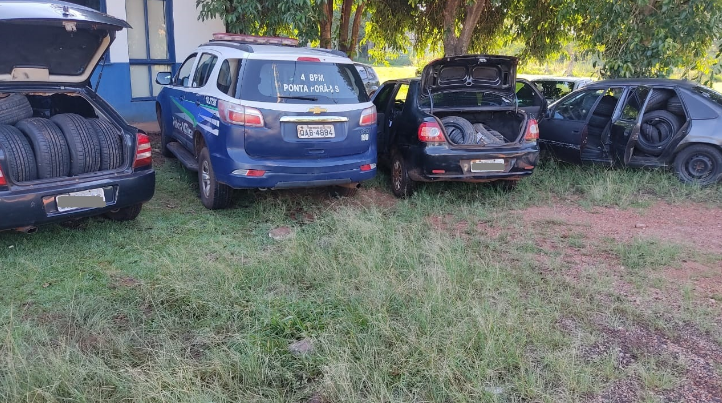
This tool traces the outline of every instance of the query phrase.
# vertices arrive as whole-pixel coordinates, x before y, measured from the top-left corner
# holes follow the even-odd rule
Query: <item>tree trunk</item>
[[[327,0],[321,4],[322,10],[322,18],[320,22],[320,47],[330,49],[332,46],[332,39],[333,9],[333,0]]]
[[[349,41],[349,29],[351,17],[352,7],[355,0],[343,0],[341,12],[340,22],[339,29],[339,50],[347,53],[348,54],[350,46]]]
[[[366,4],[365,0],[357,6],[352,27],[352,31],[351,35],[350,46],[348,53],[349,57],[353,58],[356,57],[357,50],[358,44],[358,39],[361,21]]]
[[[461,5],[459,0],[449,0],[444,11],[444,50],[445,56],[450,56],[459,55],[467,53],[474,30],[486,5],[486,0],[478,0],[466,6],[464,20],[462,24],[460,34],[456,36],[456,19]]]

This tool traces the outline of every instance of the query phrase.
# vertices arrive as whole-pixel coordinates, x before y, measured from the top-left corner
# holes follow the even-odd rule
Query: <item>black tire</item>
[[[70,164],[70,175],[75,176],[87,173],[99,171],[101,162],[101,152],[98,138],[92,125],[84,118],[76,114],[68,113],[51,116],[51,119],[62,131],[67,141],[71,159]]]
[[[492,182],[491,183],[492,187],[502,192],[511,192],[515,190],[518,186],[519,180],[500,180]]]
[[[617,98],[609,95],[604,95],[601,99],[594,110],[593,114],[602,117],[607,117],[607,118],[611,117],[613,113],[617,103]]]
[[[163,157],[168,158],[175,158],[175,156],[168,148],[168,144],[172,141],[169,137],[164,122],[162,115],[162,110],[159,105],[156,109],[157,121],[159,126],[161,142],[161,153]]]
[[[122,131],[108,121],[95,118],[88,120],[94,130],[99,142],[101,154],[100,171],[117,169],[123,165],[123,153],[121,139]]]
[[[142,204],[137,204],[132,206],[121,208],[116,210],[112,210],[104,214],[105,217],[111,220],[120,222],[127,221],[131,221],[137,218],[140,213],[142,209]]]
[[[674,94],[673,90],[661,89],[654,89],[648,100],[645,112],[660,110],[665,107],[667,102]]]
[[[595,114],[594,114],[590,117],[589,126],[597,128],[604,129],[610,121],[610,117],[606,116],[599,116]]]
[[[6,174],[13,182],[17,183],[35,180],[37,179],[37,167],[35,158],[32,147],[25,136],[15,127],[8,125],[0,125],[0,146],[5,152],[9,170]]]
[[[682,182],[702,186],[707,186],[712,185],[718,182],[722,179],[722,152],[713,146],[701,144],[695,144],[689,146],[681,151],[675,156],[674,163],[674,167],[678,177]]]
[[[14,125],[21,120],[29,118],[33,116],[33,110],[26,96],[19,94],[12,94],[8,96],[0,99],[0,124]]]
[[[466,119],[456,116],[449,116],[441,119],[448,138],[453,144],[474,144],[475,136],[472,136],[475,132],[472,124]]]
[[[636,148],[645,153],[654,156],[660,155],[664,149],[672,140],[674,136],[679,130],[682,124],[679,117],[665,110],[655,110],[644,115],[642,121],[639,136],[637,140]]]
[[[200,195],[202,203],[205,207],[211,210],[222,209],[229,207],[232,201],[232,188],[224,184],[217,182],[212,166],[208,149],[204,146],[199,155],[199,164],[198,175],[200,191]]]
[[[506,139],[498,131],[494,130],[487,126],[482,123],[476,123],[472,125],[474,134],[475,134],[473,144],[490,145],[490,146],[497,145],[501,145],[506,144]]]
[[[392,152],[391,173],[391,186],[393,194],[398,198],[407,198],[413,195],[415,188],[415,182],[409,178],[407,164],[402,155],[397,151]]]
[[[62,177],[68,176],[70,171],[70,155],[67,142],[61,130],[50,120],[43,118],[28,118],[19,122],[16,126],[28,139],[32,146],[37,164],[37,175],[39,179],[44,179]]]
[[[680,99],[678,96],[672,96],[667,102],[667,111],[668,111],[676,115],[682,117],[686,117],[685,113],[684,108]]]

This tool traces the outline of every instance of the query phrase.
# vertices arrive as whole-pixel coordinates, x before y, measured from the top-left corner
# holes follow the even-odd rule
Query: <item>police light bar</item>
[[[298,40],[293,38],[260,36],[249,35],[228,33],[213,33],[213,40],[226,41],[230,41],[257,44],[277,45],[294,46],[298,46]]]

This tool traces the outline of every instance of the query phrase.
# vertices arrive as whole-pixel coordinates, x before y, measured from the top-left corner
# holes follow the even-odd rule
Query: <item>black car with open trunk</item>
[[[0,38],[4,39],[0,59],[0,231],[13,229],[33,233],[37,225],[54,222],[64,222],[101,214],[111,219],[123,221],[137,218],[143,204],[153,197],[155,186],[155,173],[152,168],[151,149],[148,137],[129,124],[89,86],[90,76],[115,37],[116,32],[129,26],[126,22],[84,7],[62,2],[0,1]]]
[[[424,67],[421,78],[388,81],[377,91],[373,99],[378,115],[378,149],[380,162],[390,165],[393,193],[398,197],[407,197],[412,193],[417,182],[453,181],[476,182],[504,181],[507,186],[526,176],[531,175],[537,163],[539,150],[537,144],[538,128],[535,117],[544,112],[546,102],[540,92],[526,81],[521,83],[528,99],[522,105],[517,98],[516,58],[507,56],[465,55],[435,60]]]

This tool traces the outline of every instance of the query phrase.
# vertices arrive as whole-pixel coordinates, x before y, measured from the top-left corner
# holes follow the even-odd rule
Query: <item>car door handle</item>
[[[181,95],[179,98],[180,101],[185,101],[185,96]]]
[[[198,100],[196,100],[195,103],[196,106],[199,106],[200,105],[200,101]]]

